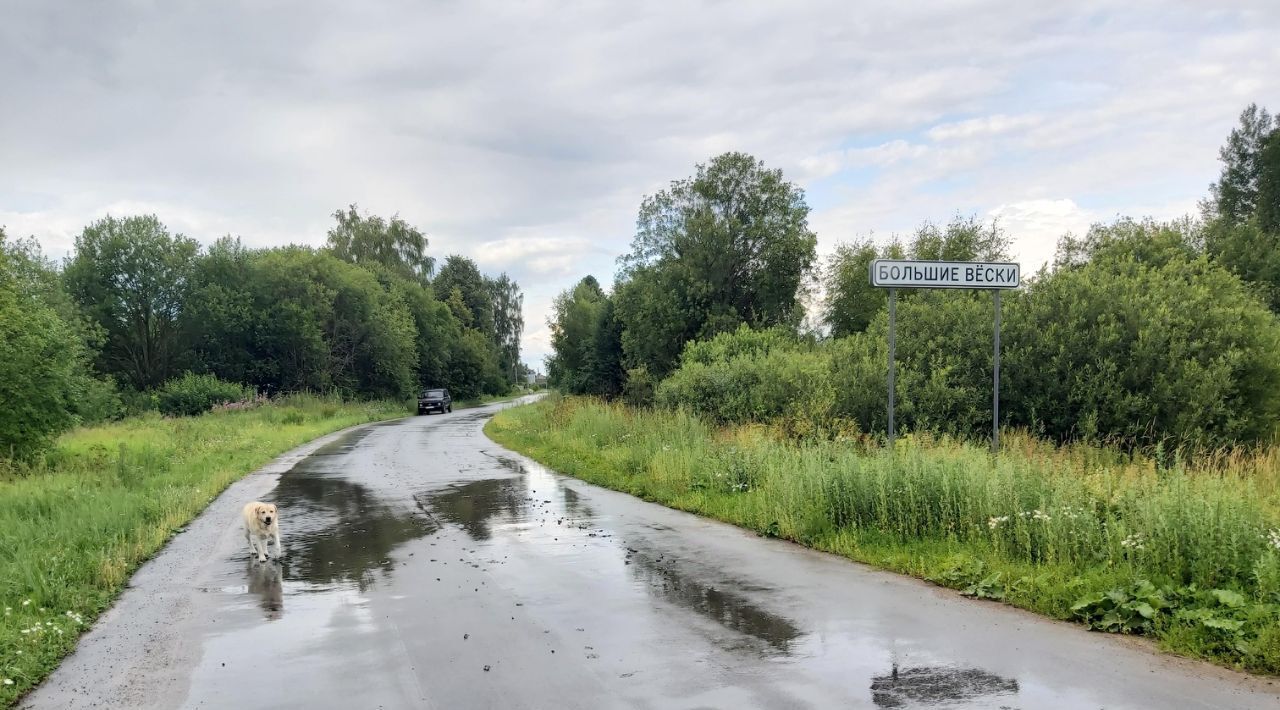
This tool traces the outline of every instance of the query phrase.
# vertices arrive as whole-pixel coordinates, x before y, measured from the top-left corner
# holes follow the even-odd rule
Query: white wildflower
[[[22,606],[28,606],[33,602],[29,599],[22,601]]]
[[[1270,545],[1275,549],[1280,550],[1280,529],[1275,529],[1270,531],[1266,537]]]
[[[1047,522],[1051,519],[1048,514],[1038,509],[1034,510],[1032,515],[1033,519],[1043,522]]]
[[[1140,551],[1145,549],[1145,541],[1144,536],[1140,533],[1134,533],[1123,539],[1120,543],[1122,547],[1135,550]]]
[[[1010,520],[1010,516],[1007,515],[1003,516],[994,516],[989,519],[988,524],[989,528],[993,530],[997,528],[1001,524]]]
[[[14,685],[14,681],[12,679],[6,678],[3,680],[3,684],[7,686]]]

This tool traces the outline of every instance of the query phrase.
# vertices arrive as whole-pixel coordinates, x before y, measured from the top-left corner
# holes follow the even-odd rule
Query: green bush
[[[76,403],[82,392],[87,379],[83,374],[86,364],[81,342],[73,329],[45,304],[16,285],[7,272],[4,252],[0,250],[0,403],[0,458],[26,459],[40,452],[59,434],[75,424]]]
[[[121,396],[113,379],[109,377],[104,379],[86,378],[86,383],[81,395],[76,402],[76,413],[82,425],[91,425],[112,421],[123,415],[124,407]]]
[[[249,399],[254,395],[252,389],[238,384],[224,381],[212,375],[199,375],[192,373],[186,373],[181,377],[168,381],[158,394],[158,404],[160,412],[169,416],[193,416],[209,412],[215,405]]]
[[[826,354],[806,348],[802,350],[800,344],[774,331],[758,332],[743,328],[736,332],[723,334],[703,343],[691,343],[682,359],[683,364],[658,386],[656,399],[659,405],[670,407],[683,406],[722,422],[767,421],[800,413],[819,417],[828,413],[831,407],[829,371]]]
[[[653,405],[655,400],[655,383],[653,378],[649,373],[646,366],[642,366],[627,370],[625,383],[623,389],[623,401],[632,407],[649,407]]]
[[[1095,260],[1082,267],[1061,269],[1031,284],[1024,295],[1010,303],[1005,331],[1006,360],[1004,398],[1010,423],[1029,425],[1059,440],[1078,437],[1150,444],[1166,441],[1211,445],[1261,440],[1272,435],[1280,412],[1280,323],[1236,276],[1203,258],[1174,257],[1154,264],[1127,258],[1116,261]]]

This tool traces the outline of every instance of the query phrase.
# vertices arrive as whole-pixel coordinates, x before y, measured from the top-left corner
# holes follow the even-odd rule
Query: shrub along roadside
[[[159,392],[158,402],[160,413],[171,416],[194,416],[208,412],[215,406],[233,402],[240,402],[254,399],[253,388],[221,380],[212,375],[200,375],[188,372],[181,377],[168,381]]]
[[[492,438],[567,474],[651,500],[932,581],[971,596],[1002,601],[1060,619],[1078,620],[1096,629],[1150,635],[1170,650],[1257,672],[1280,674],[1280,461],[1274,451],[1235,456],[1201,466],[1184,464],[1162,469],[1140,457],[1084,445],[1056,448],[1024,436],[1010,436],[1005,453],[993,461],[979,445],[905,437],[892,453],[843,441],[788,442],[768,427],[753,425],[719,428],[681,411],[638,411],[593,400],[555,398],[503,411],[485,429]]]
[[[156,414],[71,432],[41,459],[29,464],[10,464],[0,470],[0,679],[14,680],[14,684],[0,684],[0,707],[7,707],[49,673],[74,646],[78,636],[115,598],[132,572],[231,483],[285,451],[318,436],[356,424],[408,415],[402,403],[344,403],[339,400],[299,395],[249,410],[220,412],[192,418],[162,418]]]

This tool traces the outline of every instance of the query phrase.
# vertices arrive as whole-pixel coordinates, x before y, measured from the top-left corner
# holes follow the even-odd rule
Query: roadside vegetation
[[[198,417],[164,417],[155,412],[67,433],[38,458],[0,463],[0,684],[0,706],[7,706],[47,675],[74,646],[79,635],[116,598],[132,572],[231,483],[285,451],[324,434],[357,424],[408,415],[409,409],[404,402],[346,402],[334,397],[294,395],[267,402],[238,402]]]
[[[899,440],[890,448],[886,439],[887,298],[867,282],[874,258],[970,261],[1008,261],[1011,239],[998,222],[958,215],[946,225],[925,224],[908,236],[843,243],[821,264],[800,189],[749,155],[723,154],[641,203],[635,238],[609,291],[589,275],[558,298],[549,322],[554,353],[547,363],[552,386],[570,396],[503,413],[488,428],[494,438],[571,475],[777,536],[1105,631],[1153,636],[1166,648],[1255,672],[1280,673],[1280,218],[1280,124],[1264,109],[1250,105],[1220,153],[1223,169],[1197,215],[1168,221],[1121,218],[1060,239],[1055,259],[1004,296],[1001,405],[1002,451],[990,455],[993,298],[986,292],[899,290],[896,394]]]

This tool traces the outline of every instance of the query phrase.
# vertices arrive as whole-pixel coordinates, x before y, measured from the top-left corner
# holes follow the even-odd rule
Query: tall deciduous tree
[[[69,291],[91,319],[102,327],[107,339],[99,361],[102,372],[119,376],[141,389],[162,384],[174,372],[177,359],[183,354],[182,332],[179,323],[198,246],[195,241],[179,234],[173,235],[154,215],[121,218],[107,217],[87,227],[77,239],[75,256],[66,265],[65,278]]]
[[[591,276],[586,276],[572,289],[560,293],[554,301],[552,316],[548,319],[553,354],[548,361],[548,376],[552,385],[572,393],[595,392],[595,356],[600,316],[606,298],[597,280]]]
[[[967,217],[957,215],[943,229],[928,221],[919,228],[913,238],[910,249],[911,258],[922,260],[970,261],[1001,261],[1007,259],[1010,240],[1007,234],[996,221],[985,223],[973,216]]]
[[[901,246],[896,242],[880,250],[869,238],[864,240],[839,245],[831,257],[824,275],[825,300],[823,311],[823,321],[830,329],[831,336],[837,338],[866,330],[876,313],[886,307],[885,290],[871,286],[869,279],[871,262],[878,258],[902,258]]]
[[[54,436],[76,423],[77,400],[82,397],[89,379],[86,373],[87,354],[77,331],[60,316],[48,298],[50,294],[33,287],[36,274],[23,246],[5,242],[4,232],[0,229],[0,400],[5,404],[0,409],[0,458],[27,458],[39,452]]]
[[[1280,239],[1280,126],[1269,134],[1262,146],[1258,161],[1259,175],[1256,214],[1259,227],[1265,232],[1275,235]]]
[[[426,254],[428,240],[424,234],[396,215],[387,220],[375,215],[361,215],[353,203],[345,210],[339,210],[332,214],[337,223],[328,232],[328,246],[339,259],[360,265],[378,264],[414,281],[426,283],[433,272],[434,259]]]
[[[629,359],[660,376],[673,366],[684,341],[734,329],[743,322],[754,327],[799,323],[802,315],[798,293],[815,260],[816,238],[807,225],[808,209],[802,190],[783,179],[781,170],[769,170],[751,155],[728,152],[697,168],[693,177],[673,182],[669,188],[643,200],[631,252],[621,259],[623,278],[635,282],[621,290],[618,311],[626,332],[623,340]]]
[[[1251,104],[1241,113],[1239,126],[1232,130],[1225,145],[1220,150],[1219,157],[1223,164],[1220,178],[1210,186],[1210,197],[1201,205],[1207,216],[1223,219],[1230,223],[1244,222],[1256,212],[1261,166],[1261,152],[1266,139],[1276,127],[1274,117],[1264,108]]]
[[[479,331],[492,342],[495,334],[493,296],[485,278],[473,260],[457,254],[448,256],[432,284],[438,297],[447,301],[451,296],[454,289],[458,289],[462,301],[471,315],[472,321],[469,325]]]
[[[498,366],[507,378],[514,382],[518,375],[517,365],[520,360],[520,342],[524,328],[523,313],[523,295],[518,284],[504,273],[495,279],[486,279],[491,295],[494,315],[494,339],[498,357]]]
[[[626,379],[626,373],[623,365],[622,326],[616,315],[616,307],[613,299],[606,297],[600,310],[595,335],[591,379],[594,392],[612,399],[622,394]]]

